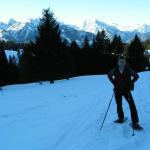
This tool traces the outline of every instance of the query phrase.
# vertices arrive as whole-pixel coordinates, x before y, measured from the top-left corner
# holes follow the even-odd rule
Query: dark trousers
[[[121,93],[119,92],[115,92],[115,96],[117,107],[117,111],[119,119],[120,118],[124,118],[124,114],[122,106],[122,96],[124,96],[129,105],[130,109],[131,117],[133,123],[138,123],[139,121],[139,120],[136,108],[132,95],[130,91],[128,92]]]

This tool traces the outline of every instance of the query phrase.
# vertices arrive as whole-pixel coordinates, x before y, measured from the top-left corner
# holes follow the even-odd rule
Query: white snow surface
[[[111,23],[109,24],[117,28],[121,31],[132,31],[137,30],[141,28],[141,26],[144,26],[141,24],[119,24],[115,23]]]
[[[16,51],[12,50],[5,50],[5,52],[8,62],[10,61],[10,58],[15,58],[14,62],[15,60],[18,65],[19,61],[19,54],[21,54]]]
[[[17,58],[18,57],[17,54],[19,52],[12,50],[5,50],[5,53],[7,57],[8,60],[10,58],[8,57],[13,57]]]
[[[116,106],[114,97],[104,125],[101,132],[100,129],[106,110],[113,92],[113,88],[106,75],[87,76],[72,78],[69,80],[63,80],[57,81],[53,84],[49,84],[49,82],[45,82],[41,85],[37,83],[18,85],[5,86],[0,92],[0,149],[3,150],[131,150],[149,150],[150,144],[150,101],[149,97],[150,85],[150,72],[139,73],[140,77],[135,86],[135,90],[132,92],[139,113],[140,123],[144,128],[144,130],[140,132],[136,131],[134,136],[132,136],[132,130],[129,124],[131,123],[129,107],[124,99],[123,104],[125,114],[128,118],[124,124],[118,125],[113,122],[116,117]]]

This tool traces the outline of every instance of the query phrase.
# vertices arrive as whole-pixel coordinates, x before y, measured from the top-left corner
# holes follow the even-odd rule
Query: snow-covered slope
[[[128,118],[127,122],[121,125],[114,124],[113,122],[116,117],[116,106],[114,98],[112,103],[102,131],[99,130],[102,122],[112,94],[112,86],[106,76],[92,76],[78,77],[67,80],[56,81],[53,85],[46,82],[41,85],[37,83],[22,85],[15,85],[3,87],[3,89],[0,93],[0,148],[3,150],[105,150],[130,150],[128,149],[137,150],[148,150],[150,146],[149,140],[150,138],[150,128],[149,124],[150,120],[150,101],[149,97],[150,85],[150,79],[149,81],[150,72],[146,72],[144,73],[140,73],[140,79],[137,81],[135,90],[133,93],[138,110],[141,124],[144,128],[144,131],[139,132],[135,132],[135,136],[132,136],[132,130],[130,126],[129,127],[130,121],[129,109],[127,104],[124,100],[123,102],[125,114]]]
[[[87,20],[83,21],[83,22],[80,27],[81,29],[82,30],[87,32],[91,32],[92,33],[97,34],[98,30],[99,31],[105,30],[106,32],[106,34],[111,40],[115,34],[119,34],[120,30],[119,30],[115,27],[109,25],[103,22],[102,21],[89,19],[90,20]]]
[[[110,25],[115,27],[121,31],[133,31],[141,27],[141,24],[129,24],[127,25],[114,23],[110,23]]]
[[[17,21],[12,18],[8,21],[8,25],[11,26],[17,23]]]
[[[81,26],[82,30],[89,32],[95,33],[95,34],[99,31],[105,30],[109,32],[115,31],[114,32],[120,31],[115,27],[111,26],[101,21],[97,20],[90,20],[92,19],[84,21],[83,22]]]
[[[17,60],[18,58],[17,52],[18,53],[17,51],[9,50],[5,50],[5,53],[8,60],[9,61],[10,56],[11,58],[15,57]]]
[[[36,40],[35,39],[36,34],[37,36],[37,26],[39,22],[39,19],[31,19],[24,23],[25,22],[15,22],[15,21],[11,19],[8,24],[8,28],[4,30],[2,30],[0,31],[4,33],[2,34],[1,38],[4,39],[17,42],[21,43],[24,42],[28,42]],[[10,24],[11,22],[11,26]]]
[[[19,59],[21,56],[23,52],[23,49],[19,49],[19,50],[14,51],[16,50],[5,50],[5,52],[8,62],[10,61],[10,57],[14,62],[14,63],[18,64],[19,63]]]
[[[147,39],[150,39],[150,25],[145,25],[147,24],[142,25],[138,24],[134,25],[122,25],[114,23],[110,23],[108,24],[98,20],[88,19],[90,20],[83,21],[83,22],[80,26],[81,30],[89,32],[96,34],[99,31],[105,30],[107,35],[110,39],[114,39],[113,38],[115,34],[120,35],[123,41],[126,42],[130,42],[134,37],[137,34],[141,39],[143,41]]]
[[[149,25],[144,24],[140,26],[136,29],[134,30],[141,33],[146,33],[150,32],[150,25]]]

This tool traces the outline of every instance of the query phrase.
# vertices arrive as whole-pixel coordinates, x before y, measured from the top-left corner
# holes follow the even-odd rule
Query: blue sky
[[[50,0],[1,0],[0,3],[0,21],[5,21],[5,22],[9,20],[11,18],[13,18],[19,21],[24,21],[30,18],[36,18],[41,17],[42,12],[43,8],[47,8],[50,7]]]
[[[6,21],[10,18],[13,18],[19,20],[17,21],[27,20],[27,18],[36,18],[41,17],[41,15],[43,8],[46,8],[51,7],[52,10],[59,21],[64,21],[62,22],[73,24],[77,24],[82,20],[91,18],[95,19],[96,18],[102,21],[107,22],[112,22],[122,24],[141,24],[145,23],[150,24],[150,16],[149,18],[150,10],[150,0],[3,0],[0,4],[0,21]]]

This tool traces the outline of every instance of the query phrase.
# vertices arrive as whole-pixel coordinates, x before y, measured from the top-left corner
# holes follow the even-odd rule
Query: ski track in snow
[[[149,98],[150,84],[148,79],[150,72],[143,73],[140,73],[140,79],[137,81],[135,89],[132,93],[133,94],[138,111],[141,124],[144,128],[144,131],[140,132],[135,132],[135,136],[132,136],[132,130],[129,124],[131,123],[129,108],[125,100],[123,102],[123,106],[125,114],[128,118],[124,124],[120,125],[114,124],[113,121],[117,117],[115,100],[113,99],[104,125],[102,131],[99,131],[108,106],[112,93],[112,86],[106,76],[92,76],[78,77],[67,80],[58,81],[53,84],[45,82],[41,85],[37,83],[21,85],[4,86],[2,91],[0,91],[0,149],[3,150],[77,150],[97,150],[101,149],[110,150],[148,150],[150,144],[149,142],[150,128],[149,124],[150,120],[150,102]]]

